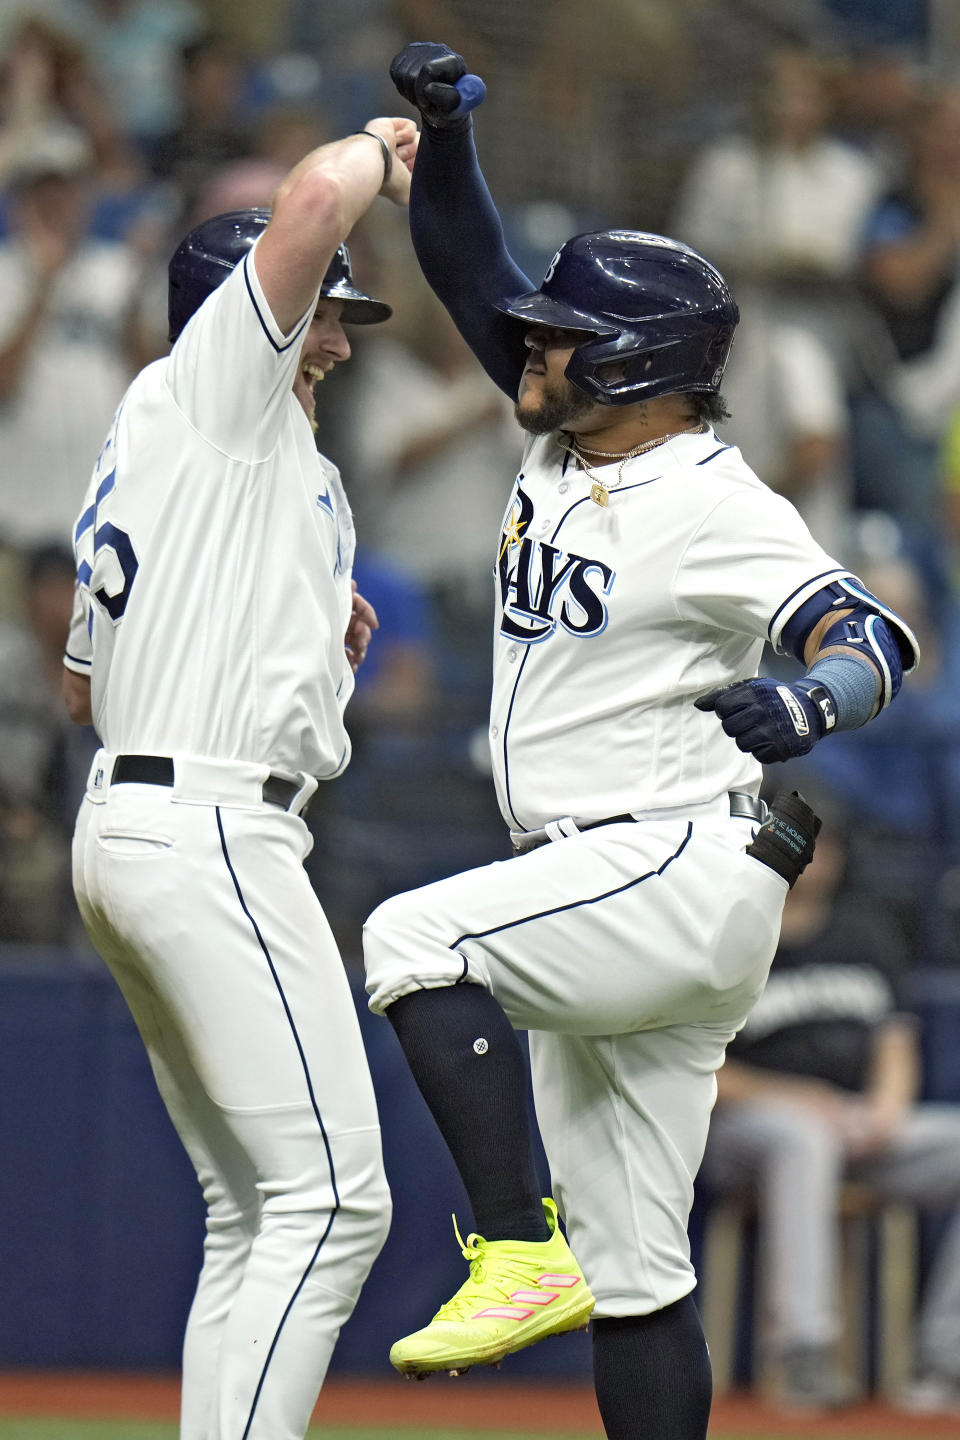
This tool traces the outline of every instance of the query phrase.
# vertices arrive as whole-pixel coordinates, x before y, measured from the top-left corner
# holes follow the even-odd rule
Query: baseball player
[[[145,1042],[161,1093],[198,1174],[208,1208],[204,1261],[184,1340],[182,1440],[295,1440],[304,1435],[337,1335],[386,1236],[390,1215],[375,1102],[349,989],[330,930],[301,865],[310,843],[302,812],[319,784],[341,773],[351,754],[342,714],[377,618],[350,584],[355,532],[336,468],[315,450],[313,384],[351,354],[344,325],[383,322],[391,309],[354,286],[344,238],[378,194],[405,204],[418,133],[409,119],[377,118],[362,132],[316,149],[295,167],[278,191],[271,213],[251,209],[210,219],[185,237],[170,264],[171,354],[146,368],[128,388],[102,449],[74,532],[79,591],[65,661],[65,692],[73,718],[93,722],[101,741],[76,825],[74,887],[87,931],[121,986]]]
[[[618,229],[575,237],[560,248],[538,290],[513,264],[479,170],[459,88],[465,63],[443,45],[414,43],[394,59],[391,75],[425,121],[410,201],[412,234],[423,271],[490,375],[512,398],[528,439],[495,552],[496,628],[490,741],[496,788],[516,856],[386,901],[366,922],[365,947],[370,1007],[388,1016],[465,1182],[477,1231],[461,1243],[470,1277],[430,1323],[393,1345],[391,1362],[409,1375],[489,1363],[551,1334],[584,1326],[592,1311],[596,1390],[607,1434],[619,1440],[703,1440],[710,1410],[711,1372],[692,1290],[687,1221],[724,1050],[762,989],[776,942],[784,895],[811,854],[817,821],[800,797],[786,791],[768,818],[758,798],[762,764],[802,754],[830,730],[862,725],[892,699],[917,656],[909,629],[814,542],[791,504],[769,491],[711,426],[725,411],[718,390],[739,312],[721,275],[701,255],[665,237]],[[557,1198],[541,1199],[530,1150],[517,1026],[529,1030],[536,1107]],[[765,639],[806,669],[793,684],[755,678]],[[567,1222],[570,1248],[557,1224],[557,1203]]]

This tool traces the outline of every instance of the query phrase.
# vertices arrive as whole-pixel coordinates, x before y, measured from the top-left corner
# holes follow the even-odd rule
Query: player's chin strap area
[[[599,827],[650,820],[673,814],[689,815],[706,810],[715,811],[718,802],[712,801],[704,805],[643,812],[635,815],[629,813],[592,821],[578,821],[570,817],[564,817],[547,823],[543,828],[529,832],[511,832],[511,841],[515,855],[524,854],[549,842],[556,842]],[[730,816],[751,819],[762,825],[768,820],[768,808],[764,801],[745,792],[731,791],[726,794]]]

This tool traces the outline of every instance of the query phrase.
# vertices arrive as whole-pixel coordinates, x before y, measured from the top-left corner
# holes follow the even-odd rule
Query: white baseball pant
[[[260,800],[261,767],[177,759],[176,786],[108,783],[113,759],[101,752],[95,761],[74,839],[74,882],[80,910],[92,940],[111,969],[140,1029],[164,1101],[200,1179],[208,1210],[203,1265],[185,1336],[181,1440],[302,1440],[337,1337],[387,1234],[390,1212],[375,1099],[347,979],[331,933],[301,864],[311,841],[303,819]]]
[[[364,931],[370,1008],[379,1012],[410,991],[465,982],[489,987],[517,1028],[528,1029],[537,1115],[557,1197],[573,1247],[597,1300],[597,1316],[645,1314],[676,1301],[695,1286],[686,1227],[724,1049],[762,989],[778,937],[786,881],[746,853],[754,823],[730,816],[727,795],[710,803],[562,837],[516,858],[475,869],[387,901],[373,912]]]

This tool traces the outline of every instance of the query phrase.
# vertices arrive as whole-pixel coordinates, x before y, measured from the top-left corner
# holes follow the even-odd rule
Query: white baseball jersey
[[[306,326],[314,313],[315,301],[288,338],[278,329],[259,284],[253,250],[194,315],[168,357],[147,367],[128,388],[97,462],[74,534],[80,584],[65,664],[92,677],[93,722],[107,752],[192,755],[264,763],[276,771],[330,778],[345,768],[351,750],[341,717],[354,683],[343,645],[351,610],[352,520],[336,467],[317,454],[310,425],[292,390]]]
[[[186,1330],[180,1435],[185,1439],[226,1435],[263,1440],[304,1435],[334,1344],[386,1234],[390,1211],[374,1096],[349,985],[332,933],[302,864],[312,842],[299,806],[321,779],[341,771],[350,753],[341,715],[354,682],[343,647],[351,610],[352,522],[336,469],[317,455],[310,423],[291,390],[314,303],[287,337],[272,320],[250,252],[191,318],[168,358],[148,367],[127,391],[101,453],[75,531],[79,586],[66,664],[91,676],[94,721],[104,747],[94,761],[73,840],[73,889],[87,930],[126,998],[149,1054],[159,1088],[205,1194],[211,1234]],[[116,774],[116,754],[168,755],[174,762],[170,785]],[[288,809],[263,794],[268,770],[302,782]]]
[[[535,830],[567,817],[582,821],[635,814],[640,820],[591,828],[551,826],[541,847],[386,900],[365,923],[364,944],[370,1007],[379,1012],[416,989],[470,982],[489,987],[514,1025],[529,1031],[534,1093],[554,1190],[601,1316],[644,1315],[680,1300],[695,1284],[686,1228],[724,1050],[761,991],[776,944],[787,882],[747,852],[756,823],[731,813],[728,789],[758,790],[761,768],[693,700],[708,689],[755,675],[765,638],[776,643],[788,618],[808,595],[845,572],[814,542],[793,507],[762,484],[733,449],[709,431],[676,439],[600,474],[611,488],[605,508],[591,500],[591,479],[571,463],[553,435],[530,442],[508,506],[498,552],[499,593],[490,738],[500,805],[512,831]]]
[[[756,675],[765,639],[776,643],[790,615],[812,592],[847,572],[814,541],[793,506],[761,483],[739,454],[710,431],[676,438],[628,462],[618,485],[618,462],[597,470],[610,489],[606,508],[590,499],[591,482],[552,435],[531,440],[506,513],[497,559],[498,592],[490,737],[494,773],[502,813],[513,831],[535,830],[560,817],[589,820],[702,803],[731,788],[757,792],[762,766],[727,737],[714,714],[695,709],[694,698],[713,688]]]

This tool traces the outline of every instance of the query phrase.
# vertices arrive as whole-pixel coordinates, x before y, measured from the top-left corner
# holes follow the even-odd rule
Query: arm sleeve
[[[200,306],[173,347],[167,366],[167,384],[175,403],[191,425],[210,443],[234,460],[258,461],[268,456],[275,446],[296,373],[305,332],[316,307],[316,297],[289,334],[284,335],[274,319],[257,276],[254,245],[226,279]]]
[[[764,489],[726,497],[715,506],[688,543],[674,580],[675,605],[681,618],[770,640],[775,620],[783,623],[806,596],[838,577],[850,574],[815,542],[795,508],[782,497]]]
[[[501,222],[479,167],[470,126],[445,132],[425,125],[413,174],[410,205],[410,227],[415,251],[426,279],[452,317],[458,329],[492,380],[509,396],[515,400],[525,360],[522,325],[498,312],[495,306],[536,288],[517,266],[506,249]]]

